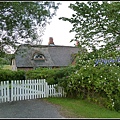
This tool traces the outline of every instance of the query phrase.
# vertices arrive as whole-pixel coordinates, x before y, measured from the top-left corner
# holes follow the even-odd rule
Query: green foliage
[[[120,96],[120,63],[118,62],[106,64],[100,64],[95,67],[95,61],[99,59],[115,59],[116,57],[120,57],[120,51],[116,50],[116,48],[119,48],[120,38],[120,6],[120,2],[110,1],[112,2],[106,1],[100,1],[102,2],[94,1],[96,2],[89,1],[86,3],[77,1],[75,4],[70,4],[69,8],[73,10],[75,12],[73,13],[71,18],[61,17],[62,20],[70,22],[73,26],[72,30],[70,30],[70,32],[74,32],[76,33],[75,38],[70,41],[79,41],[81,47],[91,48],[93,52],[87,53],[87,52],[77,56],[76,71],[72,73],[68,77],[68,78],[65,82],[61,81],[60,82],[59,84],[64,87],[64,90],[65,90],[68,97],[78,97],[96,102],[97,104],[101,104],[106,107],[112,109],[114,109],[119,112]],[[101,47],[101,49],[97,50],[96,47]],[[101,44],[103,44],[104,42],[105,46]],[[64,82],[64,86],[63,85]]]
[[[119,75],[120,68],[116,66],[107,66],[101,65],[96,67],[88,66],[87,65],[82,67],[81,66],[80,70],[76,71],[77,72],[71,73],[71,74],[68,78],[66,82],[64,80],[63,83],[61,83],[59,83],[61,87],[62,86],[63,86],[66,93],[68,97],[80,97],[84,99],[89,99],[93,101],[104,105],[104,106],[112,108],[113,102],[119,99],[120,100],[118,96],[120,96],[120,81],[119,83],[120,73]],[[102,101],[103,99],[107,101],[106,102],[107,103],[103,103],[104,101]],[[99,98],[102,97],[101,99]],[[62,81],[58,81],[60,82]],[[64,86],[63,85],[63,84],[64,83]]]
[[[56,83],[54,77],[55,79],[55,70],[54,69],[42,68],[37,68],[39,69],[27,71],[26,74],[26,79],[47,79],[45,80],[49,83],[47,84],[55,84]]]
[[[10,80],[8,81],[15,80],[25,80],[25,72],[21,70],[16,71],[8,70],[0,69],[0,81],[6,81]]]
[[[6,53],[4,51],[0,51],[0,57],[4,57]]]
[[[75,71],[74,67],[69,66],[71,67],[59,68],[50,69],[48,68],[38,68],[35,70],[31,70],[26,72],[26,79],[47,79],[45,80],[49,83],[47,84],[57,84],[59,80],[60,81],[64,81],[67,80],[67,76],[73,71]]]
[[[3,68],[3,65],[10,65],[11,63],[11,61],[14,55],[12,54],[8,54],[4,52],[1,52],[0,55],[1,53],[0,62],[0,68]]]
[[[0,66],[2,67],[4,65],[8,65],[10,63],[5,59],[0,57]]]
[[[88,118],[86,119],[90,118],[89,119],[93,118],[94,120],[94,118],[97,119],[95,118],[99,119],[97,118],[106,119],[110,118],[113,119],[111,118],[116,119],[114,118],[119,119],[120,117],[120,113],[119,113],[115,111],[110,110],[103,107],[95,104],[96,103],[90,102],[87,100],[76,99],[63,97],[60,98],[56,97],[57,98],[53,97],[49,97],[51,98],[44,98],[44,99],[53,104],[59,105],[62,109],[61,110],[61,115],[65,117],[63,118],[68,118],[72,119],[71,118],[85,119]]]
[[[120,63],[100,64],[96,66],[94,65],[96,59],[105,58],[115,58],[119,56],[120,55],[120,51],[116,51],[108,52],[103,54],[104,51],[105,53],[105,49],[101,49],[99,50],[94,50],[94,51],[89,53],[85,53],[80,56],[78,56],[77,62],[75,68],[76,69],[74,72],[70,72],[70,73],[67,79],[63,81],[59,81],[58,84],[63,87],[68,97],[79,97],[83,99],[87,99],[91,101],[93,101],[98,104],[100,104],[108,108],[118,110],[117,104],[118,105],[119,105],[120,97],[120,71]],[[115,107],[114,105],[115,103]]]
[[[120,101],[119,101],[118,101],[114,103],[114,107],[117,112],[120,112]],[[118,99],[120,100],[120,98]]]
[[[109,42],[109,47],[113,48],[116,46],[114,45],[119,45],[120,41],[120,8],[120,2],[114,1],[108,2],[110,1],[89,1],[86,3],[77,1],[75,4],[70,4],[69,8],[73,10],[75,12],[73,13],[71,18],[62,17],[59,19],[62,19],[64,21],[69,21],[73,26],[72,30],[69,31],[71,32],[75,32],[76,34],[74,39],[71,40],[79,40],[80,45],[85,46],[92,48],[92,46],[101,46],[101,42],[108,44]]]
[[[43,35],[44,29],[49,22],[50,24],[50,20],[56,15],[56,10],[58,9],[59,3],[57,3],[50,1],[33,1],[29,2],[23,1],[10,2],[6,1],[8,2],[0,2],[0,20],[1,18],[0,25],[0,30],[2,39],[2,43],[0,40],[0,46],[2,46],[2,49],[0,50],[5,50],[4,47],[4,46],[8,46],[8,48],[10,48],[9,46],[16,47],[16,44],[20,44],[19,40],[18,42],[18,38],[20,39],[24,38],[23,41],[25,42],[29,42],[28,38],[31,38],[33,42],[34,41],[38,38],[39,39],[41,39],[37,37],[40,36],[40,37]],[[39,35],[38,36],[37,30],[38,26],[42,29],[39,31]]]

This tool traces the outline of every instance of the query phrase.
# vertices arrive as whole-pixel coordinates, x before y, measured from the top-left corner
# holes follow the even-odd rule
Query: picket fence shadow
[[[57,84],[49,85],[48,84],[45,79],[37,79],[35,80],[13,80],[9,82],[10,81],[1,81],[0,84],[0,103],[7,102],[17,101],[22,100],[32,99],[48,97],[65,97],[65,94],[63,88],[59,87],[57,87]]]

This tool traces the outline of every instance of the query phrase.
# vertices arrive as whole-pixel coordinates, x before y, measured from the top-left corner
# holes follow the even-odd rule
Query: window
[[[44,55],[43,55],[39,53],[35,53],[33,57],[34,60],[45,60],[45,59]]]

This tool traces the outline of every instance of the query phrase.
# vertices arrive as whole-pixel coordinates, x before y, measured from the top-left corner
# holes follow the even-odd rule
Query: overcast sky
[[[74,33],[69,33],[69,31],[72,27],[72,26],[69,22],[60,20],[57,18],[62,17],[66,17],[70,18],[72,15],[72,14],[74,11],[67,7],[71,4],[69,3],[74,3],[77,1],[56,1],[62,3],[59,7],[59,9],[58,9],[56,14],[57,14],[52,20],[51,24],[49,25],[47,25],[43,38],[42,46],[43,45],[47,45],[49,40],[49,37],[53,37],[53,40],[55,45],[63,45],[70,46],[74,46],[75,42],[70,42],[71,39],[74,38]]]

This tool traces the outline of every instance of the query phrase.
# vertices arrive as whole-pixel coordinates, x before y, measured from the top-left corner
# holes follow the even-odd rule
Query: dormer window
[[[45,60],[45,59],[44,55],[39,53],[35,53],[33,57],[34,60]]]

